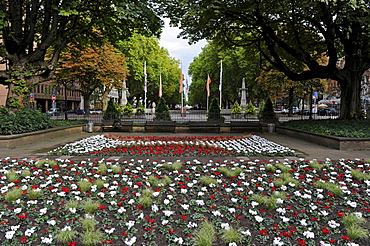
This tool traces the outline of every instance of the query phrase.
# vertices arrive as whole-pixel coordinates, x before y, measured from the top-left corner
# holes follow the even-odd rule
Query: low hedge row
[[[51,120],[49,115],[43,113],[38,110],[28,108],[24,108],[17,110],[11,110],[6,107],[0,107],[0,135],[8,135],[25,133],[30,132],[47,129],[52,127],[85,123],[88,122],[85,120],[74,121],[57,120],[59,121]]]
[[[321,134],[342,137],[367,138],[370,137],[370,119],[354,120],[347,120],[330,119],[326,120],[297,120],[284,122],[279,125],[291,128],[313,132]]]

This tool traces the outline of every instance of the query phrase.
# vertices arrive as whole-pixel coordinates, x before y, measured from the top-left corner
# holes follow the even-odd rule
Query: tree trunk
[[[88,116],[90,115],[90,95],[85,95],[83,96],[84,100],[84,105],[85,115]]]
[[[339,81],[341,88],[341,97],[340,114],[339,119],[345,119],[362,118],[361,105],[361,99],[360,95],[361,91],[361,84],[362,74],[348,73],[346,77],[345,76],[345,81]]]
[[[288,116],[292,116],[293,114],[293,105],[294,101],[293,103],[294,95],[294,87],[290,87],[289,89],[288,104],[288,110],[289,108]]]

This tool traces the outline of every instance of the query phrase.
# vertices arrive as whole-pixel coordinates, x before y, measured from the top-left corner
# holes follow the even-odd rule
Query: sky
[[[177,27],[169,27],[169,19],[164,19],[165,25],[161,37],[160,42],[160,46],[166,48],[169,52],[171,57],[181,61],[182,65],[182,71],[184,75],[184,80],[188,78],[188,68],[194,57],[197,57],[201,50],[206,44],[205,40],[200,41],[190,46],[187,39],[177,38],[178,34],[180,33],[180,29]]]

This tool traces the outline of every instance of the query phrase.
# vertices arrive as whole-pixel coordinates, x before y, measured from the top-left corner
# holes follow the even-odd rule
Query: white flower
[[[115,228],[110,228],[112,229],[107,229],[104,231],[108,234],[112,234],[114,232]]]
[[[307,238],[315,238],[315,236],[313,232],[309,231],[306,231],[302,234]]]
[[[180,205],[184,210],[188,210],[190,206],[187,204],[180,204]]]
[[[50,237],[41,237],[41,243],[50,244],[52,243],[53,239]]]
[[[197,223],[189,221],[187,227],[189,228],[193,228],[197,227]]]
[[[47,221],[47,225],[48,224],[52,226],[53,226],[57,223],[56,222],[55,220],[49,220],[51,221]]]
[[[177,237],[179,238],[175,238],[174,241],[174,242],[179,244],[183,244],[183,241],[182,237]]]
[[[170,216],[175,213],[173,212],[175,211],[164,210],[163,212],[165,216],[169,217]]]
[[[22,210],[22,208],[17,208],[12,211],[16,214],[17,214],[21,212]]]
[[[329,227],[334,228],[336,228],[340,226],[340,224],[333,220],[330,220],[328,223]]]
[[[241,233],[245,236],[251,236],[251,232],[248,230],[244,231],[241,231]]]
[[[229,246],[236,246],[238,245],[234,242],[232,242],[227,245]]]
[[[129,220],[131,221],[126,222],[126,226],[128,227],[128,230],[134,226],[135,225],[135,221]]]
[[[230,225],[227,223],[221,223],[221,228],[224,229],[229,230],[230,229]]]
[[[165,199],[164,202],[165,205],[167,205],[171,202],[167,199]]]
[[[164,225],[168,224],[169,221],[168,220],[164,220],[160,223],[162,223],[162,225]]]
[[[301,225],[303,226],[307,226],[308,225],[306,221],[306,219],[302,219],[300,222]]]
[[[45,214],[46,214],[47,210],[47,208],[42,208],[44,209],[40,209],[40,214],[41,216]]]
[[[5,235],[5,238],[10,240],[11,239],[12,239],[15,233],[15,231],[7,231]]]
[[[258,205],[259,205],[259,203],[254,201],[253,200],[251,204],[253,208]]]
[[[69,211],[74,214],[75,212],[76,214],[76,208],[69,208]]]
[[[31,228],[26,230],[24,234],[24,235],[29,237],[30,236],[35,232],[35,228],[37,227],[33,227]]]
[[[133,237],[129,240],[127,237],[124,242],[125,244],[130,246],[134,244],[136,241],[136,236]]]
[[[204,206],[205,204],[203,200],[196,200],[197,205]]]
[[[258,216],[255,216],[256,221],[258,222],[262,222],[264,219],[260,216],[256,215]]]
[[[356,202],[348,201],[347,200],[347,204],[352,207],[355,208],[357,207],[357,203]]]
[[[282,242],[280,237],[275,237],[273,241],[273,245],[276,245],[281,246],[285,244]]]

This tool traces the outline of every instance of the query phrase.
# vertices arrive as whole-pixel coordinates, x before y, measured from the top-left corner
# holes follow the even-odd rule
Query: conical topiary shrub
[[[221,115],[221,110],[219,106],[219,103],[218,98],[213,98],[210,104],[207,116],[208,118],[208,120],[219,120],[224,118]]]
[[[143,115],[145,114],[145,110],[141,102],[142,101],[139,101],[136,109],[136,115]]]
[[[127,103],[125,107],[124,105],[123,111],[123,115],[130,116],[132,115],[133,111],[132,105],[128,102]]]
[[[113,99],[111,98],[108,102],[107,108],[103,116],[103,119],[106,120],[120,119],[120,111],[119,106],[115,103]]]
[[[160,120],[171,121],[171,117],[170,115],[169,108],[166,103],[165,99],[162,97],[161,97],[158,102],[158,104],[155,110],[155,118],[156,120]]]
[[[250,102],[249,102],[245,110],[244,115],[247,116],[256,115],[256,109],[252,103]]]
[[[270,97],[268,97],[263,105],[260,110],[259,118],[262,120],[269,120],[274,121],[278,120],[278,117],[275,112],[274,109],[272,101]]]

